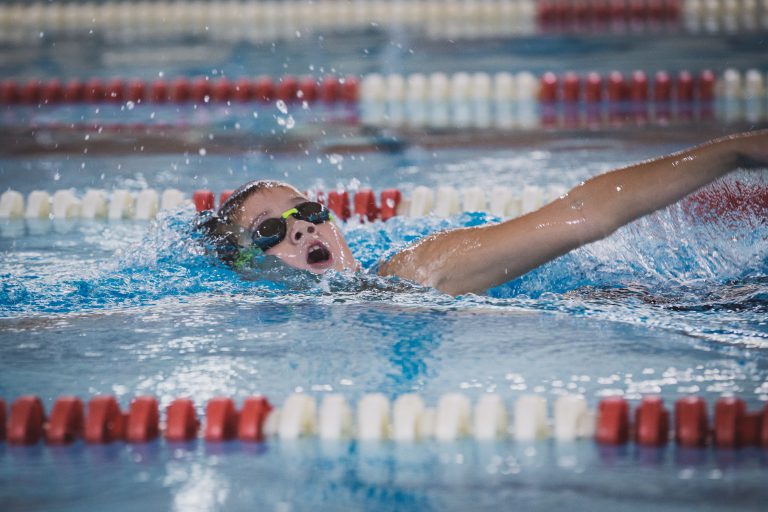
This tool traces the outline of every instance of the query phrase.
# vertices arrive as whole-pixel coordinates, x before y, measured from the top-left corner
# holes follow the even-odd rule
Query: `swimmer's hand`
[[[441,232],[425,238],[391,258],[380,270],[380,275],[396,275],[455,295],[481,292],[515,278],[582,245],[604,238],[623,225],[671,204],[702,187],[738,168],[768,168],[768,131],[764,130],[721,138],[693,148],[602,174],[580,184],[564,195],[538,210],[503,223]]]
[[[768,130],[760,130],[736,135],[726,138],[733,147],[737,157],[737,167],[745,169],[764,169],[768,168]]]

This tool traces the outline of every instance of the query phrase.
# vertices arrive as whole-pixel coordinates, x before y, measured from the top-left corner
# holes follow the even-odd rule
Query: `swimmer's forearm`
[[[397,275],[454,295],[472,292],[481,292],[521,275],[577,247],[606,237],[621,226],[670,204],[746,163],[768,161],[768,132],[763,131],[721,139],[668,156],[644,162],[598,176],[581,184],[559,199],[530,214],[496,225],[462,229],[434,234],[395,256],[382,269],[383,275]]]
[[[740,167],[759,160],[760,145],[768,145],[765,132],[755,132],[715,140],[671,155],[647,161],[598,176],[573,189],[564,199],[572,206],[582,205],[588,231],[582,234],[585,241],[597,240],[608,235],[620,227],[643,216],[670,205],[691,193]]]

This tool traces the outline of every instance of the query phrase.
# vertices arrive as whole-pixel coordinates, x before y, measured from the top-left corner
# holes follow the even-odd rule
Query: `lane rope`
[[[461,393],[448,393],[441,396],[434,407],[429,407],[418,394],[400,395],[392,402],[382,393],[363,394],[354,408],[341,394],[325,394],[318,406],[315,396],[298,393],[289,396],[280,408],[261,395],[245,398],[240,409],[230,397],[214,397],[206,403],[204,418],[198,418],[193,401],[187,398],[175,399],[165,409],[164,422],[156,397],[136,396],[124,412],[114,396],[98,395],[86,403],[74,396],[60,396],[47,416],[41,398],[32,395],[20,396],[12,402],[7,420],[5,402],[0,398],[0,439],[15,445],[66,444],[81,440],[95,445],[115,442],[144,443],[161,437],[170,442],[189,441],[200,438],[209,443],[235,440],[259,442],[274,438],[286,440],[313,437],[329,440],[345,440],[411,442],[433,440],[450,442],[462,439],[531,441],[547,439],[563,442],[591,439],[602,445],[622,445],[632,442],[642,446],[664,447],[671,440],[682,447],[703,447],[709,445],[724,449],[758,446],[768,449],[768,403],[759,411],[749,411],[741,398],[727,395],[717,400],[710,421],[706,403],[701,397],[689,396],[676,400],[672,415],[659,396],[644,396],[633,411],[628,401],[619,395],[602,399],[595,411],[589,410],[583,396],[563,395],[555,399],[550,418],[546,399],[539,395],[524,395],[517,399],[510,410],[498,394],[483,394],[473,406],[469,398]]]

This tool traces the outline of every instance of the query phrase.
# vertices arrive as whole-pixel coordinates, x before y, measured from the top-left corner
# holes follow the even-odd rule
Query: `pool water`
[[[486,392],[497,392],[509,403],[523,394],[536,393],[552,399],[563,393],[583,394],[593,408],[602,396],[660,394],[669,403],[692,392],[713,401],[723,393],[737,393],[754,409],[768,398],[766,223],[764,215],[704,221],[686,217],[681,207],[673,207],[622,229],[609,238],[576,251],[482,296],[454,297],[372,276],[328,276],[319,280],[307,276],[252,273],[247,280],[210,260],[188,229],[193,211],[166,213],[152,223],[9,221],[2,228],[1,396],[38,393],[49,409],[59,395],[115,394],[125,408],[134,396],[153,393],[164,407],[176,397],[193,396],[200,414],[208,398],[224,395],[240,400],[260,392],[278,404],[296,390],[321,398],[324,393],[340,392],[353,402],[366,392],[383,392],[391,398],[415,391],[433,405],[444,392],[459,391],[474,399]],[[661,509],[755,507],[764,499],[765,453],[755,450],[728,452],[599,448],[591,443],[425,443],[411,447],[349,443],[327,444],[309,440],[294,443],[277,441],[255,446],[241,443],[172,445],[161,441],[144,446],[2,447],[2,500],[12,508],[38,507],[62,510],[97,508],[247,509],[255,505],[275,509],[344,508],[463,509],[473,504],[483,509],[506,499],[535,508],[569,507],[598,510],[622,506],[639,509],[652,502]],[[626,141],[576,139],[526,150],[448,150],[433,158],[417,152],[365,155],[375,166],[388,167],[398,183],[471,182],[490,166],[501,183],[545,179],[538,169],[552,169],[549,179],[566,187],[600,170],[671,149]],[[479,212],[446,219],[396,218],[386,223],[346,224],[343,228],[356,257],[369,267],[382,255],[434,230],[495,220]],[[124,160],[124,173],[110,171],[111,184],[135,181],[138,168],[149,186],[159,186],[170,157]],[[276,157],[266,174],[279,177],[280,169],[304,165],[315,171],[297,184],[312,186],[324,170],[313,157]],[[190,164],[189,175],[223,164],[223,157],[206,157]],[[729,182],[765,184],[765,172],[736,174]],[[62,181],[83,179],[65,165],[57,165]],[[234,184],[241,176],[227,177],[212,185]],[[350,166],[363,166],[359,155]]]
[[[416,391],[432,406],[444,392],[462,392],[474,400],[488,391],[500,394],[508,405],[524,394],[539,394],[551,401],[565,393],[582,394],[593,410],[602,397],[620,394],[634,403],[645,394],[661,395],[667,404],[693,393],[711,403],[723,394],[739,394],[753,411],[768,401],[768,213],[760,210],[717,216],[691,216],[685,205],[676,205],[622,228],[607,239],[582,248],[487,293],[454,298],[432,290],[366,273],[317,278],[273,268],[267,260],[244,276],[212,260],[190,229],[192,209],[164,213],[151,223],[127,221],[2,221],[0,231],[0,394],[7,402],[22,394],[39,394],[48,412],[59,395],[115,394],[124,409],[136,395],[156,395],[163,410],[174,398],[193,397],[200,416],[211,397],[263,394],[279,406],[291,393],[342,393],[353,404],[365,393],[380,392],[391,398]],[[413,444],[270,440],[265,443],[167,443],[17,447],[0,443],[0,502],[3,510],[393,510],[496,510],[501,506],[548,510],[761,510],[765,504],[768,451],[756,449],[729,450],[598,446],[594,443],[434,441]],[[143,151],[126,151],[120,134],[101,134],[95,142],[85,138],[92,131],[76,126],[70,135],[79,142],[67,147],[47,146],[43,129],[32,149],[9,146],[0,156],[0,185],[27,193],[34,189],[140,188],[230,189],[255,176],[287,180],[301,189],[347,187],[400,188],[406,195],[418,185],[571,187],[600,172],[682,148],[734,126],[640,127],[574,132],[544,130],[522,137],[510,133],[510,144],[488,144],[478,133],[462,144],[444,145],[439,132],[415,141],[384,130],[373,134],[341,120],[320,132],[323,119],[294,106],[295,128],[276,123],[285,114],[278,105],[264,105],[239,113],[242,135],[231,146],[217,145],[218,135],[234,126],[226,113],[205,124],[215,137]],[[321,47],[306,55],[304,42],[265,64],[276,73],[322,63],[347,72],[426,66],[477,62],[422,44],[413,59],[375,34],[363,38],[376,57]],[[448,219],[399,217],[384,223],[347,223],[342,227],[356,258],[367,268],[408,243],[436,230],[499,221],[484,213],[465,213]],[[8,126],[27,119],[35,126],[106,116],[92,107],[49,111],[6,110]],[[768,185],[768,169],[733,174],[712,189]],[[196,113],[162,110],[168,138],[183,141],[189,130],[178,118]],[[705,60],[706,52],[691,54],[684,38],[665,58],[672,63]],[[465,43],[470,56],[484,51],[509,64],[509,46]],[[60,72],[41,49],[24,69]],[[313,144],[271,152],[261,147],[295,137]],[[211,66],[243,71],[242,55],[236,51]],[[533,45],[547,55],[570,45],[557,38]],[[739,39],[701,38],[728,54]],[[124,115],[150,119],[149,104]],[[632,60],[649,58],[636,40]],[[542,55],[538,51],[515,62],[522,67]],[[609,62],[618,62],[614,48],[605,50]],[[357,141],[337,151],[339,139]],[[387,151],[370,151],[385,139]],[[153,77],[156,70],[142,66],[141,72]]]

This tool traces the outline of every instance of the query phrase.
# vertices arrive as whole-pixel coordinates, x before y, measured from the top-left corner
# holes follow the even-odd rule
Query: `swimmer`
[[[716,139],[693,148],[601,174],[581,183],[566,194],[533,212],[501,223],[442,231],[423,238],[382,263],[378,271],[380,276],[397,276],[453,295],[480,293],[517,277],[580,246],[605,238],[622,226],[671,204],[736,169],[761,168],[768,166],[768,129]],[[311,201],[291,185],[274,181],[258,180],[247,183],[234,192],[216,212],[204,218],[199,224],[216,246],[219,257],[236,267],[256,253],[275,256],[291,267],[318,274],[328,271],[359,271],[360,265],[354,258],[341,232],[332,221],[332,213],[321,204]]]

